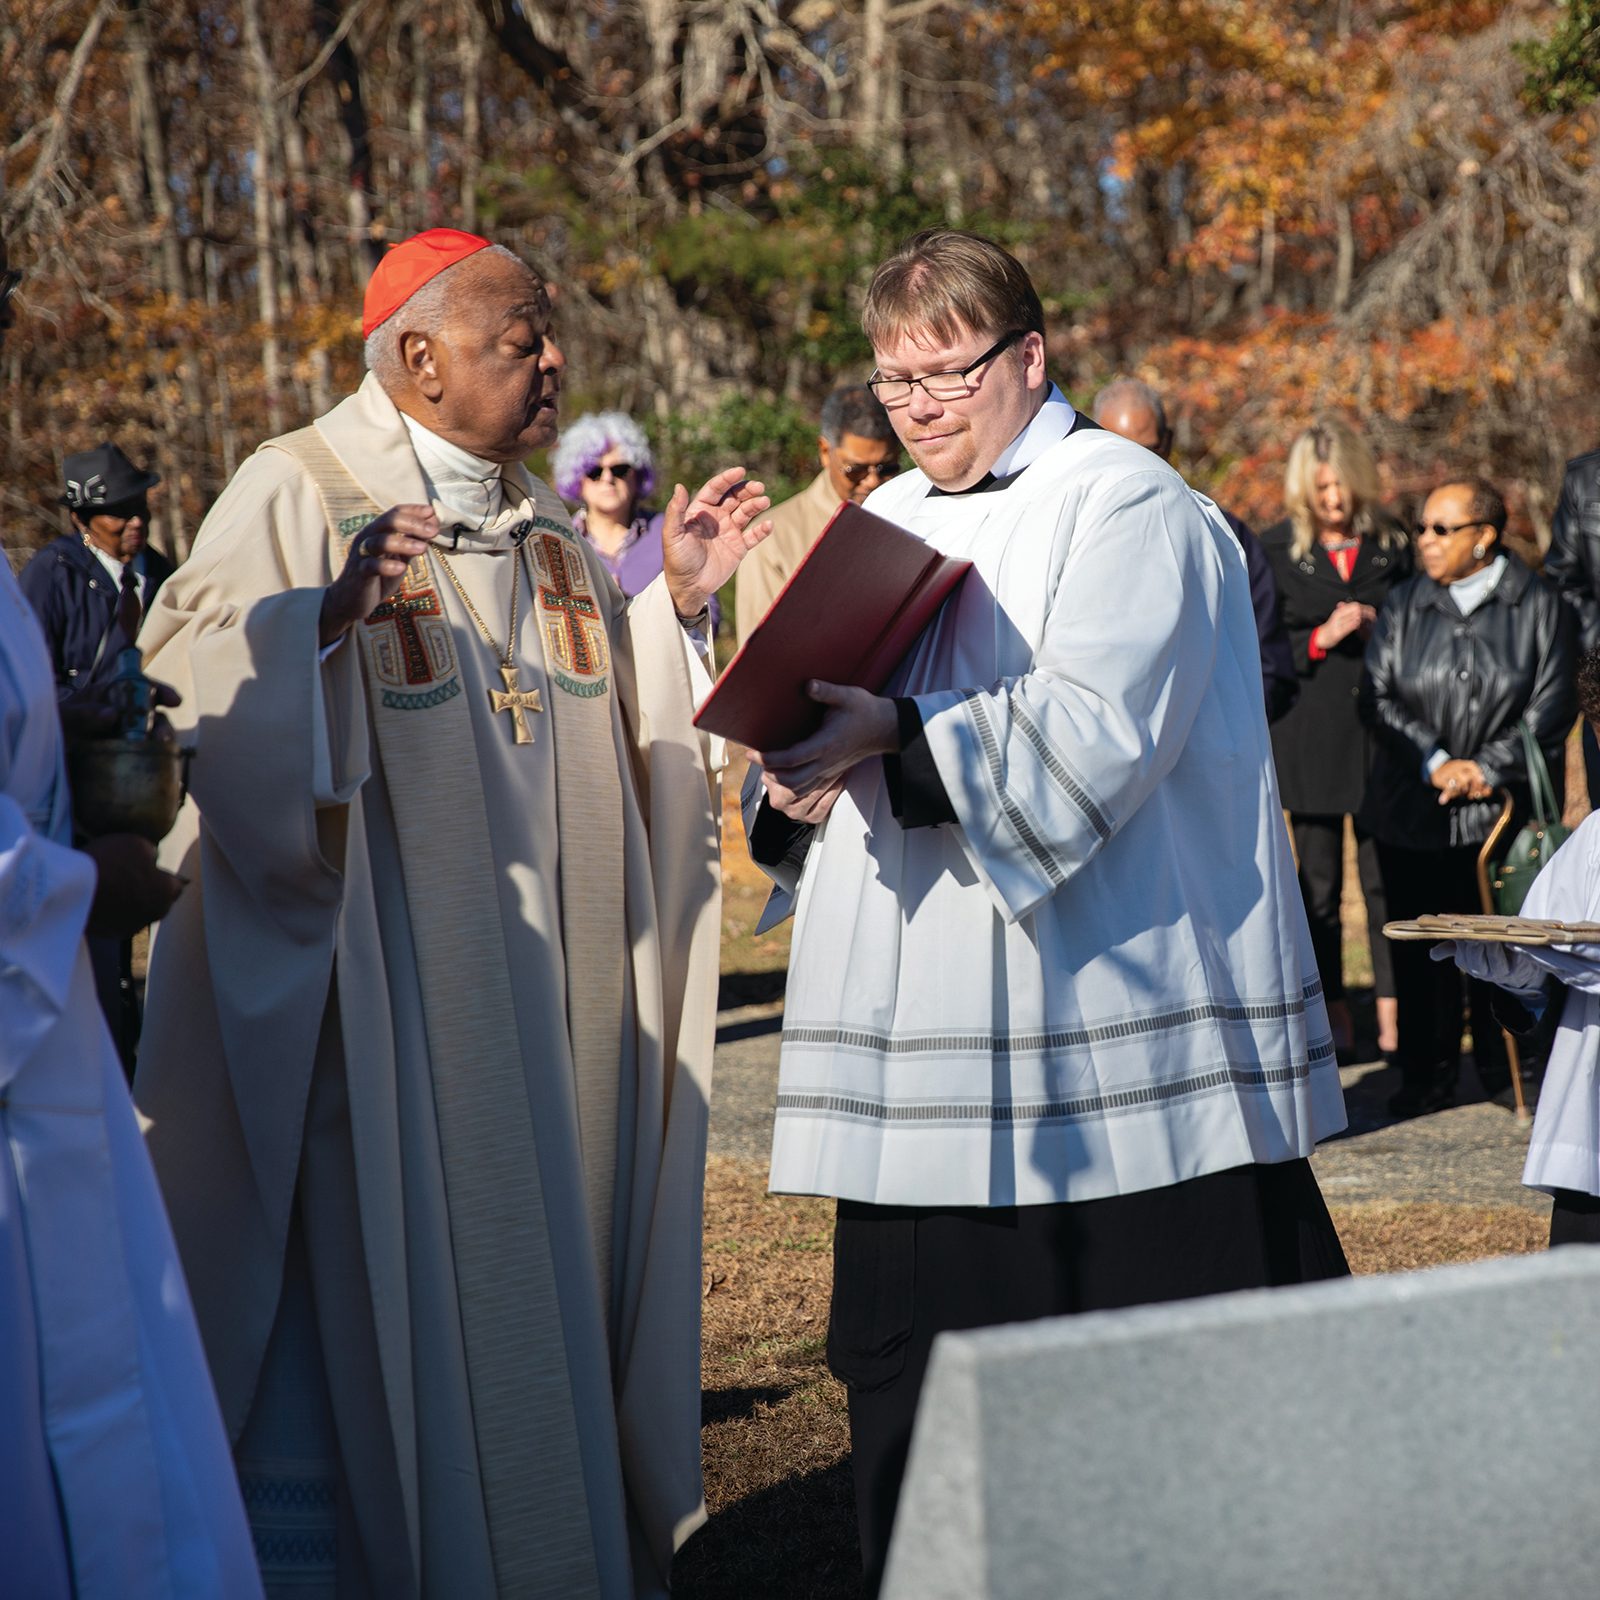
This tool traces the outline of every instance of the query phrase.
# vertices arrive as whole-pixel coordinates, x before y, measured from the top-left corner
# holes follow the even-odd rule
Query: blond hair
[[[1285,475],[1284,499],[1292,529],[1289,551],[1292,560],[1303,560],[1316,543],[1316,478],[1320,466],[1330,465],[1352,498],[1352,533],[1363,539],[1375,536],[1386,548],[1401,541],[1396,528],[1380,514],[1381,485],[1374,455],[1361,437],[1348,424],[1337,418],[1320,418],[1297,437],[1290,450]]]
[[[867,293],[862,316],[863,331],[874,348],[883,348],[907,337],[930,336],[948,345],[969,334],[999,337],[1009,333],[1044,332],[1043,307],[1025,269],[1007,250],[989,238],[963,230],[941,228],[925,230],[909,238],[876,270]]]

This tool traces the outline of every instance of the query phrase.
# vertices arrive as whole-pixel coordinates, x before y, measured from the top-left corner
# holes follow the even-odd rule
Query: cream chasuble
[[[716,832],[701,745],[689,724],[698,665],[660,584],[627,611],[547,488],[513,469],[481,527],[441,506],[444,559],[414,562],[401,592],[319,661],[315,610],[352,537],[382,506],[430,498],[401,418],[373,380],[315,427],[266,446],[231,484],[143,637],[154,674],[178,683],[198,733],[197,811],[176,848],[202,877],[204,915],[165,928],[154,955],[139,1094],[245,1480],[284,1445],[251,1407],[286,1368],[288,1344],[318,1346],[351,1504],[338,1529],[340,1575],[379,1594],[615,1596],[664,1592],[673,1545],[698,1522],[698,1217],[716,971]],[[496,710],[514,574],[521,585],[514,659],[521,691],[545,709]],[[302,1231],[311,1316],[277,1295],[285,1249],[293,1270]],[[514,742],[512,715],[526,719],[532,742]]]

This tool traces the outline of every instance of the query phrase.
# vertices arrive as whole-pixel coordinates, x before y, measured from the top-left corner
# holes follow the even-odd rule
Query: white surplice
[[[1474,976],[1518,992],[1537,1005],[1540,998],[1532,994],[1551,973],[1565,985],[1558,1028],[1553,1039],[1540,1091],[1522,1182],[1548,1193],[1560,1188],[1600,1196],[1600,946],[1544,947],[1479,946],[1463,943],[1456,946],[1458,963]],[[1600,811],[1586,818],[1533,881],[1521,911],[1524,917],[1575,922],[1600,920]]]
[[[72,1594],[81,1600],[260,1595],[256,1564],[216,1403],[177,1256],[112,1043],[97,1002],[82,934],[96,883],[91,861],[72,848],[55,689],[44,641],[5,561],[0,561],[0,1593],[37,1600]]]
[[[894,817],[881,761],[862,762],[811,847],[799,888],[771,1172],[772,1188],[882,1204],[1005,1205],[1087,1200],[1160,1187],[1233,1166],[1298,1159],[1346,1123],[1335,1058],[1276,786],[1264,714],[1257,640],[1242,553],[1219,513],[1154,455],[1108,432],[1081,425],[1058,390],[995,466],[998,486],[964,495],[937,495],[915,470],[874,492],[867,507],[975,567],[885,691],[914,698],[957,823],[908,830]]]

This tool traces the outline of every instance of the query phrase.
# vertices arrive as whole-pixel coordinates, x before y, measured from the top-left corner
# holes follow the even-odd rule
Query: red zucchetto
[[[390,249],[375,269],[366,288],[363,307],[363,337],[367,337],[401,307],[419,289],[445,269],[490,245],[489,239],[447,227],[422,231]]]

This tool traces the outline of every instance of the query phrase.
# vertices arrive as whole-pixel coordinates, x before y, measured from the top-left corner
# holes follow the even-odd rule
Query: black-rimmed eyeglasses
[[[607,475],[619,482],[627,482],[634,471],[632,463],[596,464],[586,471],[585,476],[588,480],[597,482]]]
[[[1026,330],[1012,330],[963,368],[929,374],[919,377],[884,377],[875,372],[868,380],[868,386],[883,406],[895,406],[907,403],[914,387],[921,387],[927,396],[941,402],[965,397],[974,387],[968,380],[971,374],[995,358],[1017,340],[1026,336]]]

